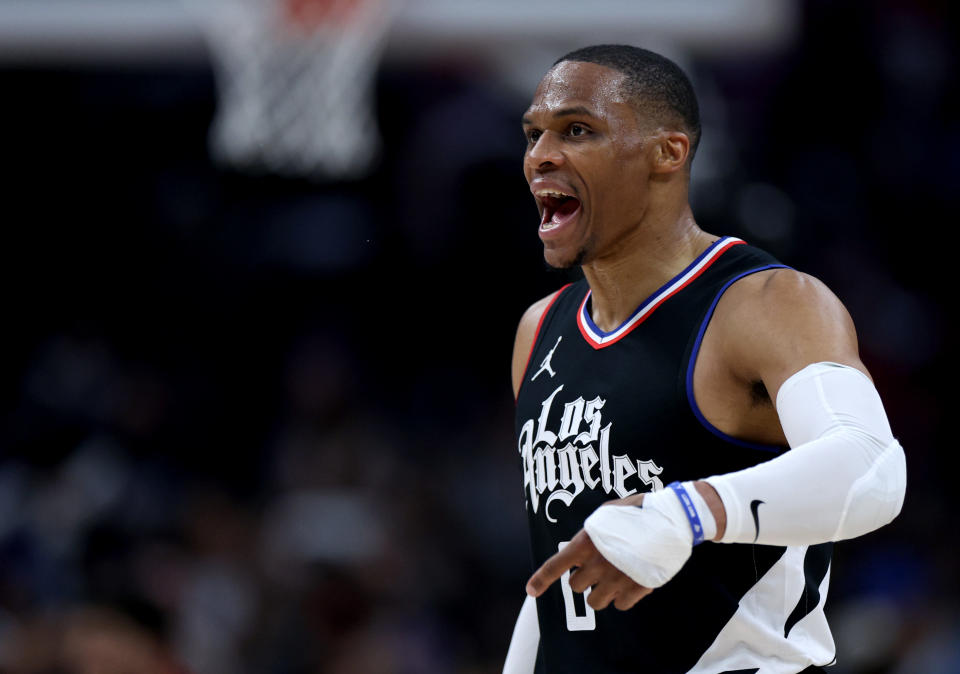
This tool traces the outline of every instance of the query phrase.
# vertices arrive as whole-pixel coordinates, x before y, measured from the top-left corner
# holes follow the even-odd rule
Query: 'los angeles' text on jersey
[[[610,441],[612,423],[603,424],[603,408],[606,401],[598,396],[587,402],[582,396],[563,404],[563,411],[556,432],[547,427],[553,405],[565,386],[560,385],[541,403],[541,411],[537,419],[528,419],[521,427],[518,444],[523,466],[523,477],[528,506],[536,513],[542,504],[547,521],[556,522],[550,513],[551,504],[557,503],[569,507],[577,496],[587,489],[599,489],[612,498],[624,498],[640,491],[659,490],[664,486],[659,477],[663,469],[650,460],[634,460],[625,454],[610,455]]]

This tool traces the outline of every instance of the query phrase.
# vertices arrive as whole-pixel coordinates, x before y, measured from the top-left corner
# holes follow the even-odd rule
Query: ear
[[[686,167],[690,149],[690,140],[687,134],[681,131],[671,131],[661,130],[657,135],[655,141],[655,151],[653,173],[667,174],[682,170]]]

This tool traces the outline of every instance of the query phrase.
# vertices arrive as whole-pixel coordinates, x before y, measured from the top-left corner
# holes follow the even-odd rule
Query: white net
[[[380,142],[373,103],[374,81],[390,21],[391,0],[185,0],[198,12],[208,38],[219,94],[217,112],[211,131],[211,150],[216,160],[242,168],[267,170],[278,174],[326,179],[358,178],[367,172],[376,158]]]

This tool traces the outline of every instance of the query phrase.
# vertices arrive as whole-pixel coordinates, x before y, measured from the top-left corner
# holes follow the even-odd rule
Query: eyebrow
[[[574,106],[566,108],[562,108],[552,113],[553,118],[573,116],[583,116],[596,117],[595,113],[590,109],[584,106]],[[523,125],[530,125],[533,123],[529,116],[524,115],[521,121]]]

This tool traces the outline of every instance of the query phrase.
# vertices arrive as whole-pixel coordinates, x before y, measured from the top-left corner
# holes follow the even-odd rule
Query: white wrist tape
[[[679,571],[691,554],[693,542],[693,534],[685,511],[672,489],[645,494],[642,507],[627,505],[601,506],[585,520],[584,528],[597,549],[604,558],[637,583],[648,588],[661,587]]]
[[[504,663],[503,674],[534,674],[537,653],[539,645],[539,630],[536,606],[536,600],[532,597],[526,596],[518,617]]]
[[[889,522],[900,512],[905,494],[906,478],[905,456],[899,443],[894,439],[878,393],[868,377],[856,369],[833,363],[819,363],[808,366],[789,378],[779,389],[776,405],[782,427],[792,449],[777,458],[744,470],[706,479],[718,492],[726,511],[726,530],[721,542],[753,542],[776,545],[806,545],[860,536]]]

